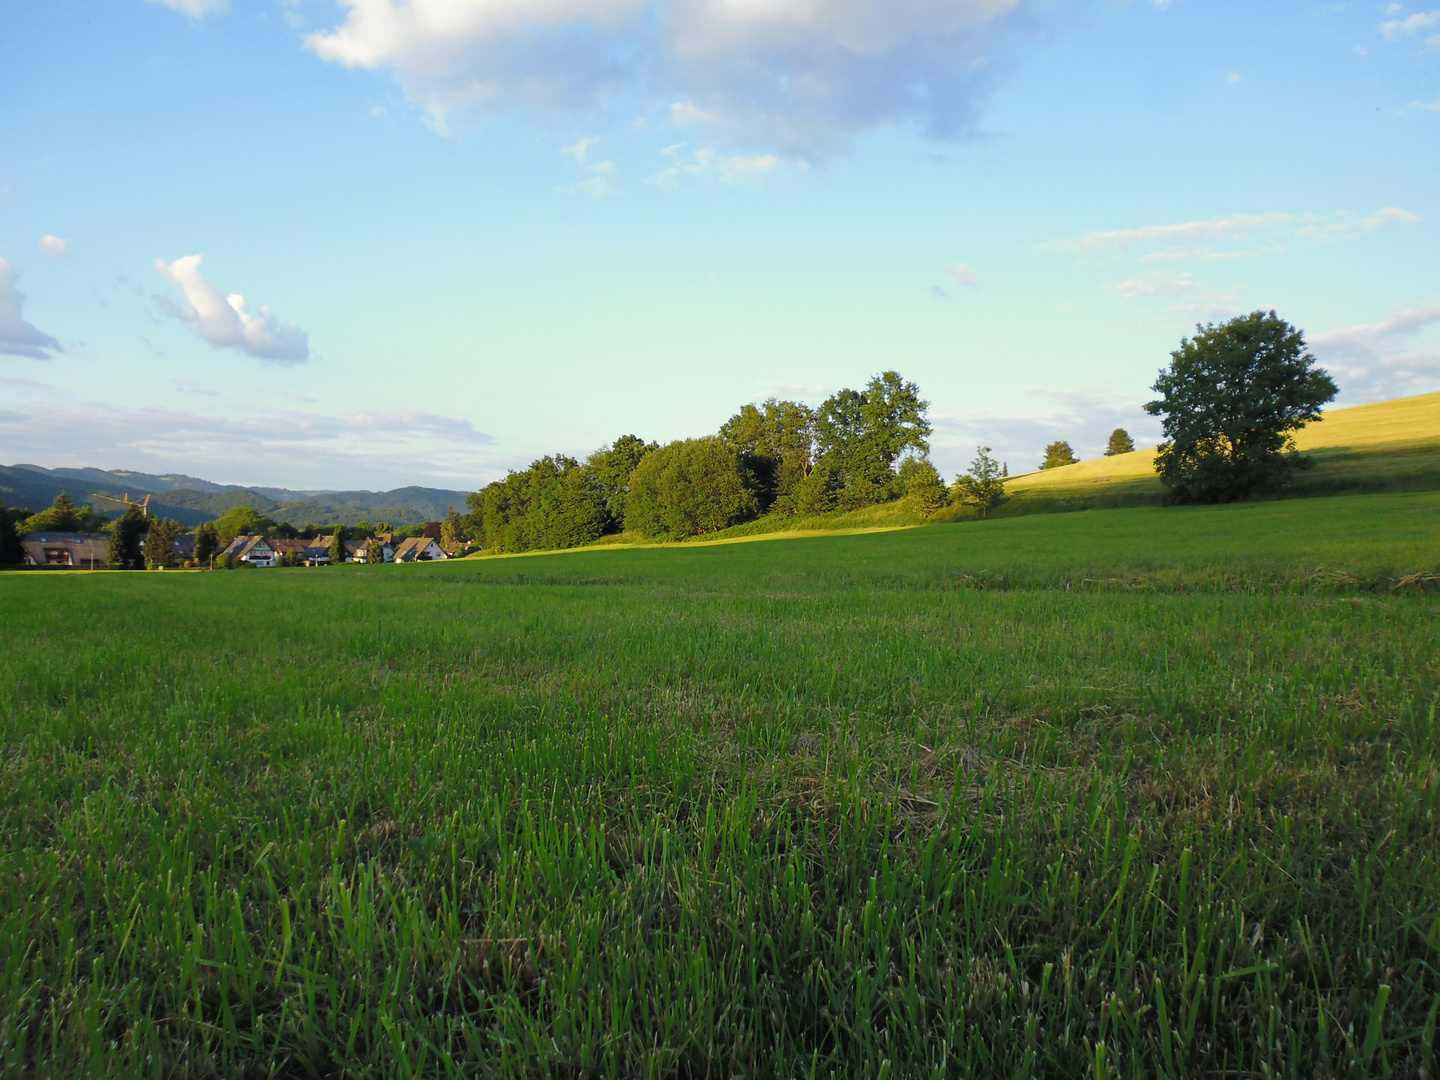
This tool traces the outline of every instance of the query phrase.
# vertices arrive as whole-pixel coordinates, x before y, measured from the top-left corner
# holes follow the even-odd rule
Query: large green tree
[[[1291,433],[1319,417],[1321,406],[1334,399],[1338,387],[1308,352],[1302,332],[1272,312],[1256,311],[1221,324],[1202,325],[1171,354],[1170,368],[1161,371],[1152,389],[1161,396],[1145,406],[1149,414],[1161,416],[1165,439],[1156,458],[1156,471],[1178,502],[1214,502],[1236,500],[1284,486],[1296,459]]]
[[[344,537],[345,530],[337,524],[334,532],[330,539],[327,549],[327,555],[331,565],[338,565],[344,562],[347,554]]]
[[[585,464],[589,482],[602,500],[605,512],[604,533],[620,532],[624,526],[624,504],[629,491],[630,475],[648,453],[658,448],[656,442],[647,443],[637,435],[627,434],[619,437],[611,444],[593,453]]]
[[[721,438],[712,436],[673,442],[646,456],[631,476],[631,491],[626,503],[626,527],[647,537],[676,539],[720,530],[755,517],[760,509],[753,476],[744,466],[739,454]]]
[[[144,542],[144,560],[148,567],[171,568],[177,565],[179,560],[175,541],[182,531],[180,524],[172,519],[162,518],[151,518]]]
[[[56,497],[50,507],[30,517],[22,527],[22,533],[47,531],[62,532],[81,532],[84,522],[83,512],[88,514],[88,508],[77,508],[66,492],[62,491]]]
[[[838,498],[842,506],[856,506],[879,501],[893,494],[894,466],[907,450],[922,455],[929,451],[928,437],[932,430],[926,415],[928,403],[920,398],[917,386],[892,370],[875,375],[862,392],[844,388],[822,404],[815,418],[817,449],[822,458],[829,458],[842,475],[845,489]]]
[[[513,472],[466,499],[472,510],[472,518],[478,514],[483,547],[492,551],[517,551],[574,547],[594,540],[605,534],[610,518],[603,493],[596,487],[592,472],[572,457],[557,455],[540,458],[522,472]]]
[[[214,522],[205,522],[197,528],[194,555],[195,562],[201,566],[208,566],[213,558],[219,552],[218,533]]]
[[[110,569],[135,570],[145,568],[141,542],[146,532],[147,518],[137,505],[129,505],[122,516],[111,523],[109,529],[108,564]]]
[[[452,506],[447,506],[447,512],[441,524],[441,534],[440,539],[443,546],[450,546],[461,544],[468,538],[465,518]]]
[[[746,404],[720,428],[719,436],[745,458],[757,479],[762,508],[767,508],[777,500],[790,500],[798,486],[810,473],[813,464],[815,436],[815,412],[802,403],[771,398],[758,405]]]
[[[242,505],[234,507],[227,511],[214,522],[216,528],[218,543],[223,551],[237,536],[256,535],[268,535],[275,529],[276,523],[251,506]]]
[[[23,561],[24,555],[15,521],[4,505],[0,502],[0,565],[14,565]]]

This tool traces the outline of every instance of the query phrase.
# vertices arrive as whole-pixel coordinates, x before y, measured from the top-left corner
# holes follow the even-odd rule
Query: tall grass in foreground
[[[1436,596],[1395,583],[1437,571],[1433,497],[1318,500],[1216,511],[1120,512],[764,544],[587,553],[442,565],[225,574],[31,575],[0,579],[11,638],[0,659],[0,1050],[8,1073],[41,1075],[750,1076],[1435,1076],[1440,987]]]

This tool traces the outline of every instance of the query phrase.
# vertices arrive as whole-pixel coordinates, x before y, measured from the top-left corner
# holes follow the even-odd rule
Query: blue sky
[[[917,381],[931,404],[935,464],[952,476],[983,441],[1020,472],[1056,437],[1092,457],[1117,423],[1152,442],[1158,431],[1140,409],[1170,350],[1196,323],[1271,306],[1303,329],[1349,404],[1440,389],[1440,9],[1398,4],[920,0],[80,0],[0,8],[0,462],[184,471],[216,480],[301,487],[477,486],[546,452],[583,454],[625,432],[663,441],[712,431],[744,402],[776,394],[812,401],[890,367]]]

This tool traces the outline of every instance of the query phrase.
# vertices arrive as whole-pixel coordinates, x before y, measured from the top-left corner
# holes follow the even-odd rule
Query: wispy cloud
[[[178,12],[198,19],[208,15],[223,13],[229,8],[230,0],[151,0],[163,4]]]
[[[166,279],[182,289],[185,305],[173,305],[174,312],[199,337],[215,348],[232,348],[254,357],[270,361],[296,362],[309,359],[308,334],[296,326],[279,321],[265,304],[253,312],[243,294],[223,295],[200,271],[203,255],[196,254],[179,258],[170,263],[158,258],[154,268]]]
[[[945,273],[955,285],[964,288],[975,288],[981,283],[978,273],[971,267],[964,263],[957,263],[944,269]]]
[[[684,144],[675,144],[661,152],[678,159],[674,165],[668,166],[648,178],[648,183],[661,187],[672,187],[686,177],[716,181],[730,185],[759,183],[773,177],[786,168],[805,169],[804,161],[786,161],[773,154],[749,155],[726,154],[709,147],[697,149],[684,157],[679,153]]]
[[[69,245],[70,240],[47,234],[39,241],[39,248],[44,253],[58,259],[66,259],[70,258]]]
[[[1311,335],[1309,341],[1314,353],[1336,376],[1345,397],[1375,400],[1440,388],[1440,337],[1432,332],[1440,326],[1440,301],[1429,304],[1395,309],[1389,316],[1374,323],[1358,324]]]
[[[1142,247],[1187,248],[1204,241],[1238,242],[1295,221],[1294,215],[1279,213],[1250,215],[1237,215],[1221,218],[1169,224],[1149,225],[1088,233],[1077,237],[1052,242],[1042,246],[1054,250],[1085,254]]]
[[[1214,261],[1234,259],[1256,250],[1218,250],[1212,245],[1259,244],[1261,250],[1281,250],[1290,243],[1356,239],[1390,226],[1416,224],[1423,220],[1421,216],[1399,207],[1387,207],[1363,217],[1342,211],[1323,217],[1277,212],[1226,217],[1092,232],[1039,245],[1040,249],[1088,256],[1108,253],[1137,255],[1143,262],[1195,260]]]
[[[165,471],[179,470],[227,482],[256,483],[274,482],[287,486],[385,486],[429,480],[472,487],[489,470],[494,439],[463,418],[424,412],[364,412],[333,414],[290,410],[258,414],[227,415],[156,408],[123,408],[94,404],[12,413],[0,419],[0,458],[34,460],[42,464],[92,464],[120,460]],[[64,447],[65,463],[52,460],[57,447]]]
[[[18,270],[7,260],[0,257],[0,354],[21,356],[36,359],[49,359],[52,352],[61,351],[60,343],[22,318],[24,296],[17,289]]]
[[[858,0],[846,3],[720,2],[716,0],[339,0],[345,15],[336,25],[306,36],[307,46],[327,62],[386,71],[442,131],[453,114],[613,110],[617,116],[702,125],[712,133],[706,142],[804,157],[826,153],[858,132],[889,123],[913,123],[939,139],[962,136],[972,125],[975,103],[1018,44],[1035,35],[1047,6],[1042,0]]]
[[[560,152],[572,158],[577,166],[592,175],[587,180],[568,186],[562,186],[560,190],[566,193],[587,195],[593,198],[604,198],[617,194],[611,179],[615,172],[615,164],[610,160],[590,161],[589,149],[601,140],[597,137],[582,137],[570,146],[562,147]]]
[[[1192,275],[1188,273],[1175,275],[1155,274],[1144,278],[1127,280],[1108,287],[1122,297],[1128,299],[1158,296],[1175,296],[1190,292],[1195,286]]]

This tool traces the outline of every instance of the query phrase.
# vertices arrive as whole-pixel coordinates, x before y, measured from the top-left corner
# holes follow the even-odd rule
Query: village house
[[[421,561],[432,561],[448,559],[437,538],[422,536],[406,538],[394,549],[393,561],[399,563]]]
[[[273,539],[268,542],[274,551],[277,565],[287,556],[294,556],[299,563],[308,566],[330,565],[329,546],[333,537],[318,537],[313,539]]]
[[[20,542],[24,555],[23,564],[29,566],[104,569],[108,560],[108,537],[103,534],[67,532],[32,532],[25,535]]]
[[[222,554],[256,567],[270,567],[277,564],[279,555],[271,541],[262,536],[252,535],[236,536]]]

